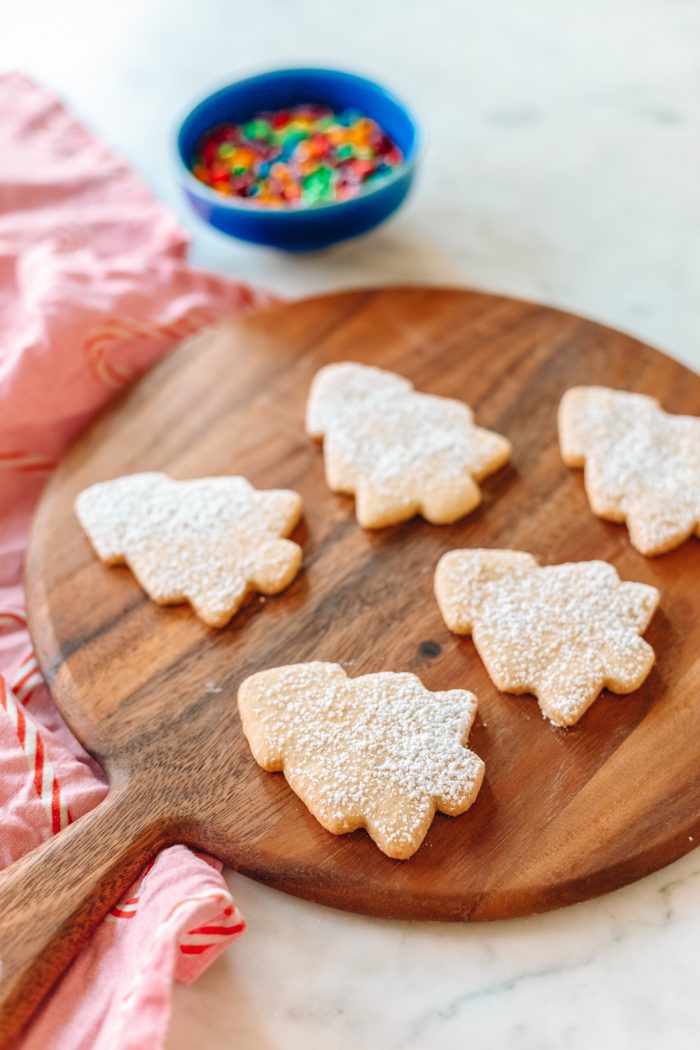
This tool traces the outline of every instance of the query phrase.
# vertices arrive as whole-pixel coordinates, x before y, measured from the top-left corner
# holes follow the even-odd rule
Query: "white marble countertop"
[[[358,0],[344,4],[306,0],[126,0],[107,6],[87,0],[39,0],[3,19],[0,64],[24,69],[55,88],[136,167],[192,231],[194,260],[292,296],[352,285],[406,281],[460,284],[539,299],[621,327],[700,369],[700,9],[695,0],[591,0],[574,6],[557,0],[431,0]],[[384,922],[345,915],[281,895],[231,873],[229,884],[250,925],[246,934],[192,988],[177,988],[168,1050],[234,1047],[249,1050],[461,1049],[486,1050],[587,1050],[591,1047],[684,1050],[698,1045],[697,946],[700,935],[700,857],[692,854],[662,872],[605,898],[542,917],[468,927]],[[412,102],[425,123],[427,142],[418,190],[401,216],[376,234],[321,255],[288,257],[230,242],[197,224],[179,199],[168,164],[167,130],[185,103],[209,86],[259,68],[302,62],[336,64],[381,77]]]

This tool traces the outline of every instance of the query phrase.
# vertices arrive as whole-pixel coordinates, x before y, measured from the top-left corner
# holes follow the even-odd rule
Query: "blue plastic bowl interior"
[[[417,125],[409,110],[383,87],[365,78],[341,71],[315,68],[277,70],[250,77],[223,88],[205,98],[184,119],[177,135],[176,148],[180,178],[186,196],[197,213],[212,226],[234,237],[291,251],[313,250],[365,233],[383,221],[399,207],[409,191],[414,177],[418,144]],[[220,123],[245,121],[259,111],[284,108],[305,102],[326,104],[337,110],[353,108],[374,119],[398,145],[404,156],[404,163],[384,179],[351,200],[321,204],[305,208],[267,208],[250,201],[224,197],[195,178],[189,171],[196,147],[202,135]]]

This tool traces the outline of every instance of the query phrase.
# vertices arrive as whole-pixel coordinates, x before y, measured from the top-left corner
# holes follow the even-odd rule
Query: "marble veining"
[[[186,1050],[188,1035],[199,1028],[212,1033],[212,1046],[225,1045],[224,1036],[236,1032],[240,1046],[318,1050],[331,1046],[385,1050],[404,1048],[551,1050],[658,1046],[662,1040],[675,1050],[697,1047],[695,942],[700,931],[700,861],[691,853],[670,867],[616,893],[562,911],[508,922],[464,926],[367,920],[288,898],[231,873],[228,880],[237,901],[251,921],[247,935],[192,988],[178,990],[176,1016],[168,1050]]]

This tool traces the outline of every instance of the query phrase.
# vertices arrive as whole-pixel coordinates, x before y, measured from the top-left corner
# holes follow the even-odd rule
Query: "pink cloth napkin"
[[[88,420],[115,394],[165,354],[175,342],[204,325],[265,300],[243,285],[191,269],[185,261],[186,237],[173,218],[123,164],[73,118],[54,97],[18,74],[0,76],[0,814],[0,867],[12,861],[95,806],[106,793],[105,775],[70,734],[53,704],[38,669],[27,632],[21,580],[28,526],[33,507],[51,469]],[[158,1050],[166,1037],[173,977],[189,983],[243,930],[244,922],[232,902],[218,864],[180,845],[162,851],[115,907],[37,1013],[20,1042],[23,1050]]]

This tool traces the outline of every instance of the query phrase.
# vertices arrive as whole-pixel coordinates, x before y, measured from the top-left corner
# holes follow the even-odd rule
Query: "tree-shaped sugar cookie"
[[[286,588],[298,572],[302,555],[300,546],[284,538],[294,527],[301,515],[301,499],[297,493],[285,490],[256,491],[244,477],[213,477],[178,482],[161,473],[140,473],[93,485],[79,494],[75,504],[77,514],[98,556],[109,564],[127,563],[148,595],[161,605],[189,601],[200,618],[210,626],[225,626],[251,589],[270,596]]]
[[[562,399],[559,411],[559,433],[562,456],[570,467],[585,467],[584,481],[591,508],[598,517],[613,521],[626,521],[632,543],[643,555],[657,555],[676,547],[694,533],[700,537],[700,418],[666,413],[653,397],[601,387],[576,387],[568,390]]]
[[[482,761],[464,746],[476,713],[476,697],[464,690],[431,693],[410,673],[377,673],[349,679],[339,664],[314,662],[266,670],[246,679],[239,689],[238,702],[244,731],[256,761],[267,771],[283,771],[288,783],[322,825],[334,835],[364,827],[381,850],[392,859],[406,859],[419,849],[436,811],[455,816],[469,808],[478,793],[485,769]]]
[[[470,634],[492,680],[499,690],[516,694],[531,693],[537,696],[543,714],[559,727],[575,724],[605,686],[615,693],[630,693],[641,685],[655,661],[654,651],[640,636],[648,626],[659,601],[658,589],[642,583],[621,581],[614,567],[603,561],[568,563],[543,567],[530,554],[518,551],[473,549],[451,551],[440,559],[435,576],[435,592],[445,624],[456,634]]]
[[[378,528],[400,522],[418,513],[434,524],[451,523],[470,512],[481,500],[478,482],[504,464],[510,456],[510,444],[504,437],[474,425],[472,410],[461,401],[416,392],[407,378],[370,366],[347,362],[325,366],[317,373],[312,384],[307,409],[307,431],[313,438],[323,438],[326,479],[332,491],[355,495],[357,519],[364,528]]]

